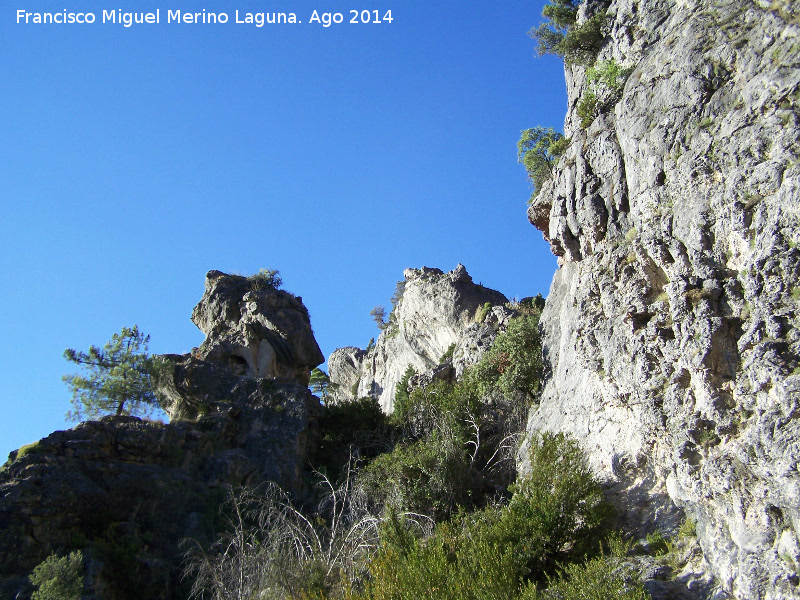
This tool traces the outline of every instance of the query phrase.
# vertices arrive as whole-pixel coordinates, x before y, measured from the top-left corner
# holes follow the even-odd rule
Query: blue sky
[[[405,267],[429,266],[449,270],[461,261],[476,280],[513,298],[547,292],[556,263],[540,233],[526,222],[525,209],[530,190],[514,148],[521,129],[543,124],[561,130],[567,104],[562,65],[552,57],[538,58],[526,30],[540,22],[543,1],[333,1],[168,1],[23,0],[5,3],[0,15],[0,261],[5,283],[0,300],[0,455],[65,427],[70,395],[60,376],[74,370],[62,357],[64,349],[101,345],[124,326],[136,324],[151,336],[150,351],[185,353],[204,339],[189,319],[209,269],[250,274],[264,267],[280,269],[285,288],[303,297],[324,355],[343,345],[365,346],[378,332],[368,313],[377,303],[386,305]],[[94,25],[16,24],[18,8],[33,12],[95,12]],[[103,10],[161,11],[161,23],[125,26],[100,22]],[[225,25],[165,23],[167,10],[227,12],[231,20]],[[256,26],[233,23],[236,10],[244,12],[294,12],[302,23]],[[350,9],[391,11],[392,23],[349,24]],[[327,28],[307,22],[313,11],[343,14],[345,23]]]

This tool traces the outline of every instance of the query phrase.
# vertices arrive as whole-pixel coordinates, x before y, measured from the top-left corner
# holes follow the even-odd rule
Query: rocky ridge
[[[410,365],[419,374],[431,378],[451,378],[459,376],[467,366],[477,361],[485,350],[490,347],[500,326],[508,321],[512,312],[503,306],[509,301],[504,295],[474,282],[464,266],[460,264],[447,274],[437,268],[405,269],[402,285],[403,293],[386,328],[382,331],[375,345],[368,350],[351,347],[336,349],[328,359],[329,376],[336,389],[333,402],[370,396],[378,400],[385,413],[393,412],[396,386]],[[452,345],[454,349],[452,359],[441,365],[443,356]],[[476,322],[479,310],[486,306],[480,322]]]
[[[161,380],[159,394],[172,419],[169,425],[130,417],[108,417],[54,433],[34,445],[12,453],[0,473],[0,593],[25,599],[31,591],[25,575],[52,552],[81,548],[88,557],[92,594],[98,598],[128,598],[135,590],[139,598],[182,598],[186,595],[181,586],[179,540],[188,536],[200,539],[213,534],[219,504],[226,496],[226,486],[275,481],[288,490],[301,492],[307,457],[315,442],[322,407],[307,387],[310,369],[323,361],[312,333],[307,312],[300,299],[248,278],[211,271],[206,277],[206,292],[191,317],[207,336],[203,344],[188,355],[167,355],[172,368]]]
[[[800,598],[800,306],[800,15],[791,3],[743,0],[614,0],[608,8],[608,37],[596,64],[612,60],[631,70],[618,102],[583,129],[578,111],[587,86],[584,67],[566,67],[569,108],[564,130],[571,143],[528,211],[529,221],[542,231],[560,261],[541,320],[545,353],[552,370],[538,407],[531,412],[528,431],[567,431],[579,439],[630,529],[644,534],[656,528],[673,532],[682,518],[694,519],[708,572],[716,578],[715,598]],[[582,4],[580,19],[602,6]]]

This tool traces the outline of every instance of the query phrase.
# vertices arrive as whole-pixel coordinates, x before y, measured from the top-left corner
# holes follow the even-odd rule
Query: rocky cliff
[[[207,274],[205,295],[193,312],[193,320],[207,335],[205,342],[188,355],[168,355],[171,368],[160,381],[160,396],[173,421],[167,424],[130,417],[108,417],[53,434],[35,444],[12,453],[0,472],[0,596],[27,598],[31,591],[25,576],[51,553],[80,549],[87,558],[92,597],[108,599],[133,598],[186,598],[186,591],[181,589],[179,540],[186,537],[201,539],[216,534],[219,504],[226,496],[226,486],[275,481],[288,490],[301,491],[308,453],[314,444],[321,405],[306,387],[310,369],[323,361],[311,330],[307,312],[300,299],[256,280],[212,271]]]
[[[385,413],[392,413],[396,387],[410,365],[419,374],[438,368],[444,355],[452,345],[454,352],[445,370],[437,373],[436,377],[449,377],[462,373],[465,366],[476,362],[483,350],[491,346],[500,319],[505,319],[503,305],[509,301],[499,292],[474,283],[464,266],[459,264],[456,268],[447,273],[435,268],[408,269],[404,270],[404,280],[399,286],[403,291],[386,326],[381,333],[375,346],[365,351],[354,347],[341,348],[333,352],[328,361],[330,379],[337,387],[333,401],[370,396],[378,400]],[[485,307],[482,316],[477,313]]]
[[[800,598],[800,474],[800,250],[800,16],[797,3],[756,0],[613,0],[606,15],[607,37],[596,63],[631,69],[616,102],[586,119],[587,70],[579,66],[566,67],[569,109],[564,128],[570,144],[528,211],[530,222],[542,231],[560,261],[541,321],[545,352],[553,371],[537,408],[531,412],[528,431],[567,430],[581,440],[630,529],[644,533],[659,528],[669,533],[686,516],[694,520],[709,572],[717,579],[719,598]],[[581,7],[579,23],[606,6],[588,2]]]

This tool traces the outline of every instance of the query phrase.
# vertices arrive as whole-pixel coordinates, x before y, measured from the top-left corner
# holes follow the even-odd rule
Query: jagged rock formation
[[[491,326],[504,314],[501,308],[509,300],[500,293],[473,282],[463,265],[459,265],[447,274],[436,268],[408,269],[404,271],[404,290],[387,328],[382,331],[375,346],[367,351],[352,347],[342,348],[333,352],[328,362],[330,380],[337,387],[333,401],[370,396],[378,400],[386,414],[393,411],[396,386],[410,364],[418,374],[439,367],[441,358],[452,344],[456,346],[452,361],[453,374],[460,374],[466,366],[477,361],[480,353],[490,347],[497,328]],[[487,303],[493,308],[486,324],[476,322],[477,312]]]
[[[564,133],[572,142],[529,210],[529,220],[544,233],[560,262],[541,321],[546,356],[553,370],[538,407],[530,414],[529,431],[566,430],[579,438],[631,530],[673,529],[685,514],[696,521],[699,541],[722,598],[800,598],[800,474],[800,286],[800,21],[797,4],[759,0],[614,0],[609,7],[609,39],[597,62],[613,59],[632,70],[618,103],[583,130],[576,110],[586,87],[585,69],[575,66],[566,69],[569,104]]]
[[[23,452],[13,452],[0,472],[0,593],[25,599],[31,593],[25,576],[51,552],[81,548],[88,557],[92,591],[96,598],[185,598],[186,590],[181,589],[179,540],[188,536],[201,539],[214,533],[218,504],[225,498],[226,486],[276,481],[288,490],[301,491],[308,453],[314,444],[321,405],[306,387],[310,369],[323,361],[311,331],[308,315],[300,299],[269,287],[254,290],[252,279],[211,271],[206,278],[206,294],[193,312],[193,321],[208,335],[202,346],[186,356],[169,356],[173,369],[162,378],[160,394],[173,421],[166,425],[130,417],[109,417],[54,433]]]

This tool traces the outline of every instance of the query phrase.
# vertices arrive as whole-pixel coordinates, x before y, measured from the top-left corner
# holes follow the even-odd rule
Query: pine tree
[[[153,381],[164,362],[147,354],[148,336],[141,333],[135,325],[132,329],[125,327],[101,348],[92,345],[87,353],[70,349],[65,350],[64,356],[67,360],[83,366],[83,373],[65,375],[63,379],[72,392],[73,410],[67,413],[66,419],[71,421],[92,420],[109,414],[122,415],[147,416],[158,407],[158,400],[153,390]]]

